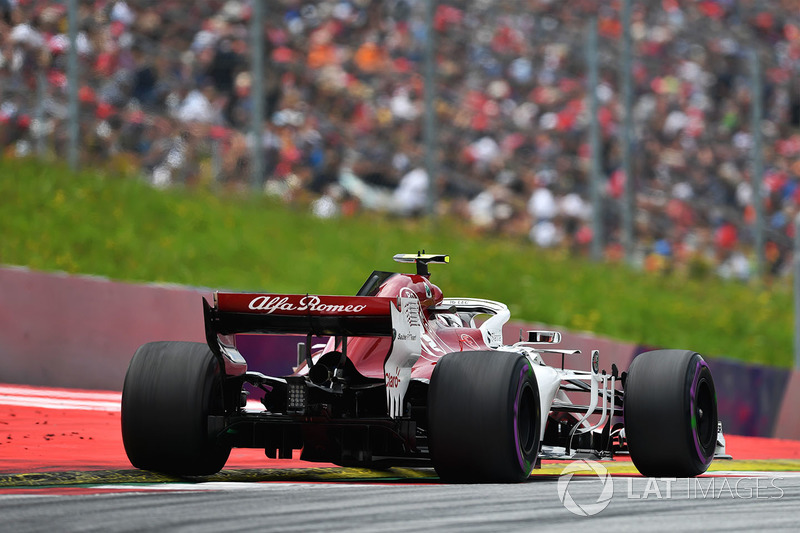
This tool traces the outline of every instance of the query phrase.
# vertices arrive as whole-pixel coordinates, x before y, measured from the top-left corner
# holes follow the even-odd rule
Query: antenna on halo
[[[417,274],[422,276],[429,277],[430,275],[428,268],[428,263],[445,264],[449,263],[449,255],[441,254],[426,254],[424,250],[420,251],[418,251],[416,255],[412,254],[396,254],[393,258],[396,262],[405,263],[415,263],[417,268]]]

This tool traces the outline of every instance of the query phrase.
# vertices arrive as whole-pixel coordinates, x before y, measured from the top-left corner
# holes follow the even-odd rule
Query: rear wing
[[[279,294],[215,292],[213,306],[203,297],[204,316],[206,340],[211,350],[222,361],[225,374],[234,376],[243,375],[247,369],[245,358],[235,349],[232,334],[243,333],[302,334],[320,336],[392,336],[391,310],[393,298],[357,296],[321,296],[305,294]]]
[[[369,296],[323,296],[304,294],[268,294],[215,292],[213,308],[206,303],[206,328],[223,335],[246,332],[287,334],[298,333],[326,336],[342,335],[353,336],[388,336],[392,334],[390,307],[393,303],[393,298]]]
[[[206,339],[210,348],[222,363],[225,375],[240,376],[247,372],[247,362],[235,347],[231,335],[238,333],[302,334],[320,336],[367,337],[392,336],[392,349],[385,363],[387,381],[387,409],[391,417],[402,416],[403,406],[402,401],[410,381],[411,368],[420,356],[422,330],[418,298],[393,298],[370,296],[325,296],[305,294],[215,293],[213,306],[203,299]]]

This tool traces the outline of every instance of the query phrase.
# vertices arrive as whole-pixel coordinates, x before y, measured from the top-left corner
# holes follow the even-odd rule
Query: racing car
[[[703,356],[689,350],[656,350],[637,355],[626,372],[599,370],[599,351],[591,350],[591,369],[566,369],[563,361],[579,351],[553,347],[561,342],[560,332],[544,330],[521,331],[519,340],[507,345],[502,331],[511,314],[506,304],[481,298],[447,298],[430,280],[429,264],[448,264],[449,255],[419,253],[394,255],[395,262],[416,265],[413,273],[373,271],[355,296],[258,293],[214,292],[212,303],[203,298],[206,343],[152,342],[139,347],[129,365],[122,393],[122,437],[129,460],[137,468],[184,476],[212,475],[223,468],[233,447],[261,448],[269,458],[292,458],[296,451],[302,460],[352,466],[431,466],[444,482],[517,482],[525,480],[543,459],[608,459],[627,454],[643,475],[664,477],[691,477],[705,472],[715,455],[724,455],[724,441],[718,421],[714,381]],[[246,358],[237,348],[237,333],[287,334],[297,336],[297,365],[289,375],[269,376],[248,368]],[[255,409],[246,399],[252,390],[264,395]],[[544,354],[561,355],[561,367],[546,364]]]

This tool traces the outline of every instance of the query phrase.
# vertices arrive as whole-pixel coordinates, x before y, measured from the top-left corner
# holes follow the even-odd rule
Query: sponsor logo
[[[412,333],[401,333],[397,335],[396,340],[404,341],[407,340],[415,341],[418,337]]]
[[[411,289],[407,287],[402,287],[404,288],[401,288],[399,296],[401,297],[418,299],[416,293]]]
[[[460,342],[465,346],[470,349],[475,350],[479,350],[479,347],[475,340],[470,336],[466,334],[460,334]]]
[[[487,344],[491,347],[498,347],[503,344],[502,332],[492,331],[494,330],[488,330],[490,331],[485,331]]]
[[[427,334],[423,333],[421,337],[423,341],[427,344],[427,348],[431,351],[440,352],[443,354],[446,352],[437,344],[437,341],[432,337]]]
[[[259,296],[254,298],[248,305],[249,309],[253,310],[264,311],[268,314],[272,314],[276,311],[305,311],[335,313],[359,313],[367,307],[366,305],[340,305],[323,303],[318,296],[307,295],[303,297],[296,303],[292,301],[286,296]]]
[[[385,375],[386,388],[397,388],[400,383],[399,371],[399,367],[396,367],[395,374],[393,375],[387,372],[386,371]]]

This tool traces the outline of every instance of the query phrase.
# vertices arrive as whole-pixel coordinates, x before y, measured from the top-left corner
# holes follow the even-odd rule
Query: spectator
[[[635,145],[632,178],[636,189],[638,255],[654,269],[713,257],[722,275],[746,279],[753,252],[754,199],[763,199],[770,267],[777,276],[787,271],[794,219],[800,207],[800,86],[794,82],[800,69],[800,14],[789,2],[668,2],[648,0],[635,3],[632,17]],[[535,243],[585,252],[591,244],[584,45],[587,17],[599,17],[600,84],[597,90],[606,189],[604,199],[605,238],[610,259],[619,252],[619,203],[626,178],[621,170],[618,70],[621,27],[616,5],[591,2],[518,2],[447,0],[436,7],[438,155],[437,209],[469,218],[483,230],[528,234]],[[424,0],[326,0],[315,3],[273,2],[265,28],[265,123],[261,141],[267,149],[265,181],[273,188],[298,187],[324,197],[318,212],[335,213],[343,204],[415,215],[426,210],[429,176],[418,164],[422,152],[423,86],[421,79],[426,37]],[[158,185],[194,180],[216,153],[216,179],[232,185],[250,183],[248,132],[253,109],[249,25],[251,2],[236,0],[199,2],[122,0],[80,4],[77,48],[82,72],[80,95],[82,157],[88,165],[124,155],[137,163],[143,176]],[[34,145],[45,143],[50,151],[64,156],[67,134],[66,9],[42,0],[0,0],[0,146],[6,154],[30,154]],[[752,185],[750,111],[753,104],[747,53],[758,50],[764,69],[765,185],[757,192]]]

